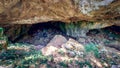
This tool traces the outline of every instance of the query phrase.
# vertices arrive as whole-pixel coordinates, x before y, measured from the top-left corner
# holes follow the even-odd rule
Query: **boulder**
[[[46,45],[47,46],[41,49],[42,53],[42,54],[46,56],[51,55],[55,52],[60,48],[63,46],[61,45],[67,42],[67,40],[64,36],[60,35],[55,35],[57,36],[53,36],[55,37]]]
[[[75,40],[71,38],[66,42],[66,43],[62,45],[62,47],[67,49],[67,50],[80,51],[84,51],[85,49],[84,50],[84,45],[81,44]]]

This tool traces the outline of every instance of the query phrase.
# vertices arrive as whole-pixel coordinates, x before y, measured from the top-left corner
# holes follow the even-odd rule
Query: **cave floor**
[[[66,35],[60,31],[52,28],[43,28],[37,30],[31,34],[26,35],[20,39],[15,43],[10,43],[7,51],[3,51],[0,55],[0,68],[10,68],[8,67],[15,68],[119,68],[120,66],[120,35],[119,31],[117,32],[111,28],[98,29],[91,30],[88,32],[86,37],[82,37],[82,36],[78,38],[74,38]],[[65,47],[65,48],[61,46],[61,48],[57,48],[57,50],[48,56],[45,56],[42,52],[41,50],[48,47],[49,50],[46,50],[46,52],[50,52],[48,51],[53,49],[50,49],[48,44],[51,44],[51,40],[55,40],[53,39],[56,35],[60,35],[66,39],[68,43],[64,44],[69,47]],[[72,44],[72,46],[76,46],[79,45],[83,46],[85,50],[84,50],[81,51],[74,48],[70,49],[68,48],[72,47],[67,45]],[[73,41],[72,40],[69,44],[69,39],[72,39]],[[58,40],[62,38],[57,38],[59,39],[54,39],[60,41]],[[57,46],[57,43],[53,43],[56,44]],[[78,48],[80,48],[79,46]],[[72,42],[74,43],[71,43]]]

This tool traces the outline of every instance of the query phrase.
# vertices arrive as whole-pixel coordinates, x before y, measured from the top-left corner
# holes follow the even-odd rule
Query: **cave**
[[[0,68],[120,68],[120,0],[0,0]]]
[[[75,57],[80,58],[84,58],[85,55],[85,58],[90,58],[89,56],[93,55],[95,59],[90,61],[89,62],[84,60],[85,61],[82,61],[76,60],[77,63],[83,63],[83,65],[87,65],[90,67],[92,67],[97,64],[92,65],[93,61],[99,58],[99,60],[101,60],[107,63],[107,64],[111,64],[106,60],[102,58],[109,58],[111,62],[114,62],[115,64],[119,64],[118,57],[119,59],[120,43],[120,26],[117,26],[115,25],[103,28],[95,29],[89,29],[89,30],[85,28],[85,29],[78,26],[80,23],[79,24],[75,23],[69,24],[65,24],[64,22],[56,21],[50,21],[48,22],[40,23],[29,25],[16,25],[7,27],[3,26],[5,35],[8,37],[8,44],[7,51],[3,51],[0,55],[0,64],[6,63],[9,62],[8,64],[11,64],[10,60],[14,62],[18,60],[15,59],[22,59],[20,64],[31,64],[32,61],[33,63],[38,61],[38,59],[43,62],[37,63],[42,64],[48,62],[52,63],[50,64],[54,64],[54,62],[53,61],[56,56],[56,55],[60,56],[64,56],[65,55],[73,59]],[[68,49],[68,52],[64,53],[64,49],[65,48],[67,52]],[[61,66],[63,62],[59,61],[60,65]],[[110,58],[106,56],[108,55],[114,58]],[[22,67],[19,65],[15,66],[13,67]],[[48,54],[49,56],[50,60],[50,62],[48,59]],[[54,54],[54,52],[51,52],[55,50],[55,57]],[[102,65],[101,61],[97,61],[101,64]],[[25,67],[29,67],[29,65],[27,66],[22,66]],[[14,63],[15,65],[18,63]],[[84,30],[84,33],[80,33],[83,32]],[[74,47],[71,49],[69,48]],[[52,54],[53,54],[53,55],[49,55],[50,54]],[[115,57],[115,60],[111,60],[114,59]],[[1,34],[3,34],[2,31]],[[60,44],[63,43],[65,44],[61,44],[63,45]],[[52,46],[54,47],[49,47]],[[47,56],[43,56],[44,55],[45,55]],[[7,62],[5,61],[8,60]],[[0,30],[1,32],[1,28]],[[65,43],[63,42],[67,42]],[[85,47],[85,51],[84,49]],[[62,50],[63,48],[63,52]],[[60,55],[58,55],[59,53]],[[50,57],[52,56],[52,58]],[[71,60],[73,61],[75,60]],[[57,62],[56,64],[58,64]],[[67,65],[66,67],[68,67]],[[70,28],[71,27],[73,28]],[[32,56],[34,57],[31,57]],[[42,58],[43,57],[45,58]]]
[[[78,25],[81,25],[81,23],[77,23],[79,24],[73,22],[72,24],[70,23],[67,24],[63,22],[59,21],[50,21],[48,22],[39,23],[35,24],[27,25],[28,24],[22,25],[1,25],[3,26],[5,35],[8,37],[9,42],[14,43],[25,43],[29,44],[38,45],[46,46],[55,35],[62,35],[67,39],[72,38],[81,43],[85,45],[87,43],[92,42],[94,44],[99,44],[101,40],[103,44],[103,41],[104,39],[108,39],[106,40],[108,41],[104,42],[104,44],[107,46],[115,48],[118,50],[120,50],[119,45],[120,47],[119,43],[112,43],[110,45],[105,43],[110,43],[110,42],[118,40],[117,41],[119,42],[120,41],[119,37],[120,39],[120,26],[112,25],[112,26],[96,29],[97,28],[92,29],[88,29],[79,27]],[[101,36],[102,34],[103,36],[99,38],[103,38],[102,39],[98,41],[97,37]],[[41,37],[42,41],[39,41]],[[89,39],[90,36],[91,42]],[[83,41],[83,40],[87,40],[88,41]],[[45,40],[47,41],[44,41]]]
[[[108,46],[115,48],[118,50],[120,50],[119,48],[118,48],[120,46],[119,43],[112,43],[114,44],[111,43],[110,45],[106,43],[110,42],[109,43],[113,41],[117,41],[116,40],[119,42],[120,40],[119,41],[120,35],[119,37],[120,33],[120,27],[115,25],[103,28],[97,29],[93,29],[87,30],[87,33],[85,30],[86,35],[85,36],[80,33],[82,29],[74,26],[75,27],[71,29],[70,27],[70,29],[68,28],[63,30],[63,27],[66,27],[64,22],[56,21],[50,21],[48,22],[40,23],[31,25],[28,29],[29,29],[26,33],[18,37],[14,40],[12,41],[13,43],[18,42],[27,43],[37,45],[41,45],[46,46],[55,35],[63,35],[66,39],[71,38],[72,38],[78,41],[79,42],[84,44],[92,42],[94,44],[98,44],[102,42],[103,43]],[[87,40],[88,41],[81,41],[83,40]],[[41,39],[42,39],[42,41],[38,41]],[[91,42],[89,39],[90,36]],[[61,29],[61,25],[63,26]],[[103,39],[107,39],[106,41]],[[116,48],[116,45],[119,46],[117,47]],[[78,29],[73,29],[76,28]],[[97,40],[100,39],[99,41]],[[81,38],[82,40],[80,40]],[[76,26],[76,23],[75,24]],[[84,29],[83,30],[84,32]],[[79,32],[76,32],[77,31]],[[99,37],[100,36],[102,37]],[[47,41],[44,41],[45,40]]]

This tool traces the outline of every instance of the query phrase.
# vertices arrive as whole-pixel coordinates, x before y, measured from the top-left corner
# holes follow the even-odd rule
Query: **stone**
[[[73,50],[74,48],[72,44],[66,44],[68,45],[63,45],[65,49],[69,50]]]
[[[42,53],[44,56],[48,56],[54,54],[54,52],[55,52],[59,49],[57,47],[51,46],[47,46],[41,49]]]
[[[118,68],[118,66],[116,65],[112,65],[111,68]]]
[[[118,68],[120,68],[120,64],[119,63]]]
[[[7,68],[14,68],[14,66],[15,65],[11,64],[6,67]]]
[[[53,38],[47,45],[51,45],[56,47],[61,48],[61,45],[67,42],[67,40],[64,36],[60,35],[55,35]]]
[[[81,37],[77,40],[80,42],[85,43],[86,39],[83,37]]]
[[[87,65],[84,65],[83,68],[91,68]]]
[[[14,68],[14,66],[15,65],[11,64],[7,66],[0,66],[0,68]]]
[[[76,52],[76,53],[78,57],[82,57],[83,58],[85,54],[83,53],[85,52],[78,52],[80,51]]]
[[[71,57],[75,57],[76,55],[74,51],[68,51],[68,56]]]
[[[120,12],[120,8],[119,10],[120,5],[120,1],[118,0],[32,0],[28,1],[28,0],[23,1],[19,0],[5,0],[7,1],[1,0],[0,3],[0,24],[33,24],[41,22],[56,21],[68,22],[81,21],[93,21],[97,23],[93,25],[95,26],[99,24],[106,26],[110,26],[114,24],[116,24],[114,25],[120,24],[119,20]],[[97,26],[100,27],[102,26]],[[91,25],[90,23],[89,25]]]
[[[41,68],[47,68],[47,64],[42,64],[38,67]]]
[[[28,67],[31,68],[35,68],[35,66],[36,65],[32,64]]]
[[[71,38],[66,42],[66,43],[61,46],[69,50],[84,51],[84,46],[75,40]]]
[[[66,34],[75,37],[81,36],[86,36],[86,33],[91,29],[95,29],[102,28],[114,25],[120,25],[119,19],[120,13],[120,8],[119,10],[120,5],[120,1],[118,0],[103,0],[99,1],[95,0],[69,0],[65,1],[57,0],[47,0],[49,1],[43,0],[38,0],[34,1],[34,0],[29,1],[13,0],[6,0],[8,1],[1,0],[0,3],[0,26],[7,28],[5,30],[5,34],[7,35],[9,39],[13,41],[17,39],[22,35],[28,31],[29,29],[28,27],[32,25],[32,24],[41,23],[49,23],[49,21],[53,21],[56,23],[58,23],[58,21],[65,22]],[[20,24],[30,24],[28,25],[22,25]],[[72,24],[70,24],[71,22]],[[70,26],[72,25],[72,27]],[[59,27],[58,25],[57,27]],[[46,36],[45,34],[44,36]]]
[[[4,68],[6,67],[0,66],[0,68]]]
[[[113,37],[108,37],[109,40],[115,40],[115,38]]]
[[[37,45],[33,47],[37,50],[43,49],[42,48],[46,46],[41,45]]]
[[[118,50],[120,50],[120,42],[118,41],[115,41],[111,42],[107,44],[104,45],[106,46],[117,49]]]
[[[63,46],[61,45],[67,42],[67,40],[64,36],[60,35],[55,35],[53,39],[46,45],[47,46],[41,49],[43,55],[47,55],[45,56],[51,55],[60,48]]]

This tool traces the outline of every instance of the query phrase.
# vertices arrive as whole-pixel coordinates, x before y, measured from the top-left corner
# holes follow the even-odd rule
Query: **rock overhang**
[[[30,24],[41,23],[51,21],[60,21],[68,23],[70,22],[81,21],[90,21],[99,23],[108,24],[108,26],[113,25],[117,25],[119,24],[120,10],[120,1],[118,0],[50,0],[32,0],[28,1],[28,0],[10,0],[4,1],[6,0],[1,0],[0,3],[0,24]]]

